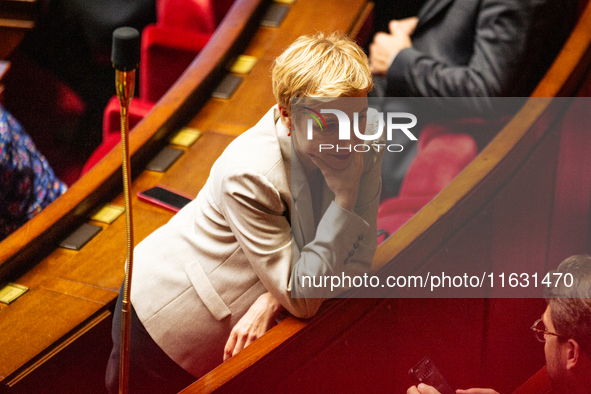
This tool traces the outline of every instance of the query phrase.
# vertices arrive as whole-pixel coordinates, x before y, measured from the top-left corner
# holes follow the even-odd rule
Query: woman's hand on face
[[[335,195],[335,203],[344,209],[351,211],[354,209],[357,197],[360,179],[362,174],[364,165],[362,153],[358,152],[353,152],[349,162],[348,166],[342,169],[334,169],[325,164],[320,157],[310,156],[311,160],[321,171],[329,188]]]
[[[276,324],[276,320],[283,307],[270,293],[264,293],[254,303],[234,327],[231,332],[224,350],[224,362],[260,337]]]

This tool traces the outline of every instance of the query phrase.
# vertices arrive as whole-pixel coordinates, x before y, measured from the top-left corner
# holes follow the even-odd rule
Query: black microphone
[[[135,85],[135,71],[139,65],[140,57],[140,35],[136,29],[129,27],[122,27],[117,29],[113,32],[111,61],[116,71],[116,90],[122,109],[122,114],[127,115],[128,106],[133,97]]]
[[[122,27],[117,29],[113,32],[112,43],[112,49],[111,60],[115,69],[121,71],[129,71],[134,70],[138,67],[140,58],[140,35],[136,29],[129,27]]]

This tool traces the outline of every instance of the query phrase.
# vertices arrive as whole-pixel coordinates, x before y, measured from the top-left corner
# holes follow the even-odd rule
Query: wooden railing
[[[9,55],[13,52],[24,38],[27,32],[31,30],[35,25],[38,14],[39,2],[36,0],[4,0],[0,2],[0,60],[7,59]]]

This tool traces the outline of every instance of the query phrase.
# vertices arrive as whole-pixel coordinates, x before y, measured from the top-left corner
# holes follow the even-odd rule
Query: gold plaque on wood
[[[93,215],[91,218],[93,220],[105,223],[110,224],[118,218],[125,210],[124,207],[107,204]]]
[[[28,287],[20,285],[13,283],[8,283],[7,285],[0,289],[0,302],[6,304],[10,304],[21,296],[29,290]]]
[[[252,69],[257,62],[257,58],[247,55],[240,55],[231,67],[230,71],[234,73],[241,74],[248,74]]]
[[[175,135],[171,138],[170,143],[174,145],[180,145],[178,146],[188,147],[192,145],[196,140],[200,138],[202,134],[199,130],[191,128],[183,128]]]

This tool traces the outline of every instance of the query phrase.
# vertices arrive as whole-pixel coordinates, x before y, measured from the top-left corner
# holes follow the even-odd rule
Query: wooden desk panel
[[[234,137],[214,132],[204,132],[197,142],[188,149],[186,154],[181,157],[167,172],[160,182],[163,185],[182,192],[192,197],[196,197],[208,178],[212,165],[221,154]]]
[[[54,289],[49,289],[42,285],[31,290],[24,296],[4,311],[0,320],[0,331],[2,335],[0,339],[0,376],[7,377],[17,369],[50,347],[64,336],[73,328],[103,308],[105,304],[100,302],[75,296],[62,292],[64,288],[73,287],[72,292],[85,292],[75,284],[60,284],[47,282],[48,286],[54,285]],[[55,287],[61,290],[56,291]]]

